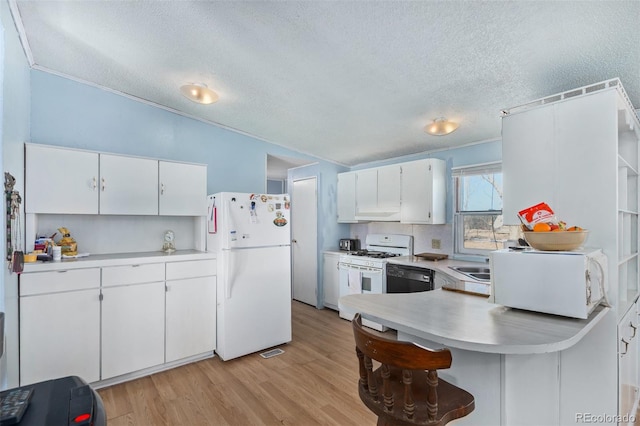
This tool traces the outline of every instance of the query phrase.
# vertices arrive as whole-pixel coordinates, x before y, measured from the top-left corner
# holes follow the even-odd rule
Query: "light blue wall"
[[[0,17],[2,29],[2,39],[0,81],[0,107],[2,116],[0,161],[3,166],[3,171],[11,173],[16,179],[14,190],[20,191],[24,201],[23,160],[24,155],[23,142],[29,139],[30,93],[30,78],[29,67],[6,1],[1,1],[0,6]],[[9,273],[7,268],[3,267],[3,271],[0,275],[0,296],[1,310],[5,312],[5,334],[6,338],[5,353],[0,366],[0,386],[2,389],[18,386],[18,278],[16,274]],[[6,254],[4,241],[0,250],[0,256],[3,260],[3,265]],[[7,219],[3,213],[3,225]]]
[[[91,86],[37,70],[32,70],[31,142],[92,150],[208,164],[208,194],[223,191],[250,192],[261,192],[265,190],[266,154],[320,161],[314,158],[247,136],[214,125],[189,118]],[[331,163],[324,162],[331,168]]]

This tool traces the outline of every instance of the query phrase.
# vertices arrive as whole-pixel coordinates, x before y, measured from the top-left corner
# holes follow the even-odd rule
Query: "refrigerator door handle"
[[[227,261],[223,263],[226,270],[225,273],[226,278],[225,281],[225,296],[227,300],[231,298],[232,289],[234,278],[234,263],[233,259],[234,259],[233,253],[229,252]]]
[[[232,246],[231,234],[236,232],[236,226],[233,215],[231,213],[231,201],[227,199],[224,204],[225,214],[227,221],[227,228],[222,230],[225,234],[226,248],[231,248]]]

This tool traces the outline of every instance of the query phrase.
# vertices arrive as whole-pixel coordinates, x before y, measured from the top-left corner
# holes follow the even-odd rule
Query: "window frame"
[[[502,161],[455,167],[452,168],[452,174],[454,193],[453,231],[454,235],[454,254],[462,256],[474,256],[488,258],[490,252],[501,248],[500,243],[494,248],[489,249],[467,248],[464,245],[465,240],[464,233],[464,221],[465,217],[478,216],[498,216],[502,215],[502,209],[484,210],[471,210],[465,211],[461,210],[462,197],[461,188],[461,180],[466,176],[475,176],[485,174],[489,174],[502,173]]]

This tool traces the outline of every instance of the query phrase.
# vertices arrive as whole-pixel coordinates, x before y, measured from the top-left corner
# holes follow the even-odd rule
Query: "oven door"
[[[384,287],[384,270],[380,268],[348,264],[340,262],[339,267],[340,276],[339,280],[340,284],[340,296],[344,296],[350,294],[367,293],[382,294]]]
[[[366,293],[382,294],[384,292],[385,280],[384,268],[379,268],[356,265],[339,262],[339,271],[340,297],[351,294]],[[381,331],[385,331],[386,327],[368,320],[363,319],[363,325]],[[360,278],[360,291],[349,285],[350,276],[352,279]],[[353,319],[353,315],[340,310],[339,316],[350,321]]]

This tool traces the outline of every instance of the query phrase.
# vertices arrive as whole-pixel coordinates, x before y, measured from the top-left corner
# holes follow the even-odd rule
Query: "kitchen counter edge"
[[[90,255],[90,256],[73,259],[63,259],[60,261],[40,261],[33,263],[25,263],[23,273],[42,272],[97,267],[103,267],[136,264],[147,264],[165,262],[175,262],[197,260],[216,259],[216,254],[212,252],[206,252],[195,250],[179,250],[172,253],[167,253],[160,251],[105,254]]]
[[[584,320],[519,310],[497,305],[475,296],[440,290],[427,292],[403,294],[357,294],[344,296],[339,299],[340,309],[352,314],[359,312],[366,318],[398,331],[451,347],[485,353],[514,354],[535,354],[561,351],[577,344],[611,309],[600,305]],[[446,318],[449,312],[449,321],[433,321],[437,318]]]

